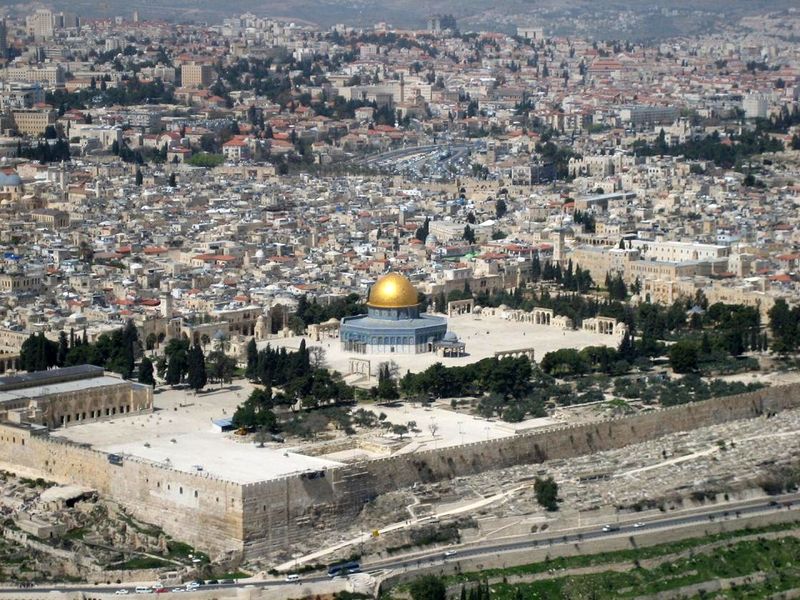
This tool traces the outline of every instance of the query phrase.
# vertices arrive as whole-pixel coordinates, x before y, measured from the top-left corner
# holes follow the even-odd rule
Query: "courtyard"
[[[438,361],[447,366],[463,366],[493,356],[498,352],[511,352],[533,349],[535,360],[540,360],[546,353],[565,348],[581,349],[588,346],[605,345],[616,347],[619,343],[618,337],[579,330],[565,330],[551,326],[508,320],[498,316],[482,316],[467,314],[448,318],[448,330],[456,333],[460,340],[466,344],[466,355],[459,357],[441,357],[433,353],[411,354],[388,353],[384,354],[358,354],[344,351],[337,337],[323,337],[318,341],[308,336],[297,336],[273,339],[259,343],[260,349],[269,344],[275,347],[284,347],[290,351],[298,349],[302,340],[306,341],[307,347],[318,346],[324,350],[326,366],[346,376],[350,374],[350,360],[355,359],[369,361],[373,379],[377,371],[377,366],[384,362],[393,361],[397,366],[401,375],[407,371],[416,372],[422,371]]]
[[[221,433],[212,426],[214,421],[232,417],[236,409],[256,387],[242,378],[230,386],[210,387],[198,394],[182,388],[159,387],[155,393],[153,413],[79,425],[57,430],[54,435],[91,446],[105,452],[132,456],[188,472],[200,472],[239,483],[262,481],[301,472],[337,466],[343,461],[377,458],[380,454],[360,447],[359,440],[377,441],[393,453],[405,453],[515,436],[518,431],[553,425],[559,421],[548,418],[530,419],[513,424],[452,410],[446,401],[428,406],[406,403],[379,405],[368,403],[355,407],[370,410],[392,424],[408,426],[408,433],[396,434],[381,428],[360,430],[353,438],[349,450],[338,447],[330,452],[316,447],[345,436],[341,431],[326,431],[320,441],[289,440],[285,443],[269,441],[265,444],[254,443],[253,436],[239,436],[232,432]],[[442,358],[430,353],[415,355],[358,355],[342,351],[337,338],[324,338],[318,342],[304,336],[269,340],[270,345],[294,350],[305,338],[307,346],[321,346],[325,351],[325,365],[348,375],[351,358],[368,360],[373,374],[381,362],[394,361],[401,376],[406,370],[421,371],[438,361],[448,366],[466,365],[502,352],[533,350],[537,359],[554,350],[618,343],[615,337],[583,331],[563,330],[554,327],[509,321],[499,317],[464,315],[449,319],[449,325],[467,345],[467,357]]]

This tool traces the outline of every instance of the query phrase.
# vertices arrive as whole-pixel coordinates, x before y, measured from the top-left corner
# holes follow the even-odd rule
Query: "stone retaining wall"
[[[360,462],[312,473],[305,473],[252,484],[238,484],[202,473],[187,473],[141,459],[124,458],[121,465],[110,464],[105,453],[35,433],[24,427],[0,423],[0,461],[39,471],[45,478],[88,486],[116,500],[138,519],[161,526],[172,537],[190,543],[213,555],[244,552],[247,556],[262,556],[307,538],[316,530],[329,529],[352,520],[366,502],[383,493],[422,482],[432,482],[520,464],[535,464],[554,459],[563,459],[621,447],[666,435],[735,420],[768,416],[800,405],[800,384],[794,384],[593,423],[549,428],[504,438]]]

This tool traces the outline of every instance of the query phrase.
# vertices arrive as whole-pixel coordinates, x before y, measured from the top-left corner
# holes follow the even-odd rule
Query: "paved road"
[[[450,161],[463,156],[469,151],[470,147],[468,144],[460,143],[444,143],[440,144],[433,144],[421,146],[411,146],[403,148],[395,149],[379,154],[356,159],[354,161],[367,165],[390,160],[396,160],[417,154],[429,154],[446,150],[450,150],[451,154],[446,161]]]
[[[728,504],[722,507],[717,506],[689,514],[674,516],[666,515],[639,522],[629,521],[621,522],[610,528],[601,526],[584,527],[571,533],[551,534],[539,534],[521,540],[486,542],[471,546],[458,548],[456,554],[446,558],[442,549],[409,557],[401,556],[362,564],[362,570],[368,572],[377,571],[419,569],[469,558],[488,557],[499,553],[554,546],[615,536],[628,536],[638,533],[677,528],[723,520],[730,520],[782,510],[800,511],[800,494],[795,493]],[[38,593],[56,591],[81,591],[89,593],[113,593],[124,588],[131,594],[135,593],[133,586],[112,586],[58,586],[33,588]],[[202,585],[201,590],[232,590],[248,586],[266,588],[285,586],[289,589],[298,584],[288,583],[282,580],[266,580],[224,584]],[[326,574],[302,575],[300,582],[305,585],[330,580]],[[24,598],[26,591],[18,588],[0,588],[0,594]]]
[[[788,494],[770,499],[761,499],[729,504],[723,508],[717,507],[691,514],[676,516],[665,515],[659,518],[640,521],[626,521],[605,530],[604,526],[584,527],[578,533],[544,534],[517,541],[495,542],[485,542],[475,547],[459,548],[450,561],[467,558],[476,558],[504,552],[511,552],[527,549],[548,547],[615,536],[629,536],[633,534],[688,526],[723,520],[730,520],[782,510],[800,511],[800,494]],[[364,564],[364,570],[385,569],[400,569],[412,567],[423,567],[441,563],[445,559],[442,550],[410,559],[393,559]]]

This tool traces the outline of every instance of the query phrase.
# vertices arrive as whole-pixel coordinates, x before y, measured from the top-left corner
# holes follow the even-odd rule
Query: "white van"
[[[296,582],[300,580],[300,576],[297,574],[288,574],[285,579],[286,582]]]
[[[135,589],[135,593],[138,594],[147,594],[151,593],[151,589],[149,587],[145,586],[137,586]]]

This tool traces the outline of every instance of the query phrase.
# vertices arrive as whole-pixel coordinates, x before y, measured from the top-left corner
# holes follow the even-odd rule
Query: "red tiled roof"
[[[769,276],[769,280],[781,283],[788,283],[792,281],[791,275],[786,274],[779,274],[775,275]]]

